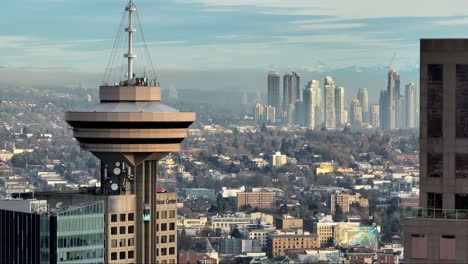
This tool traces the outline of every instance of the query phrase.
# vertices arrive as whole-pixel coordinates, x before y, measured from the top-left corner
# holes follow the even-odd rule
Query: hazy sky
[[[417,68],[419,59],[419,37],[466,37],[468,22],[468,3],[464,0],[395,0],[391,1],[371,0],[135,0],[142,22],[153,60],[158,68],[192,69],[267,68],[288,68],[305,71],[315,71],[322,65],[331,68],[350,66],[371,66],[387,64],[394,53],[396,54],[395,66],[401,69]],[[126,2],[121,0],[2,0],[2,15],[0,26],[0,66],[15,67],[75,68],[85,70],[104,70]]]

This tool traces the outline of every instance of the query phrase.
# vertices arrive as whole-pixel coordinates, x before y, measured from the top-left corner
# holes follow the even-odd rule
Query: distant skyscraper
[[[345,122],[344,117],[344,87],[340,87],[342,86],[335,88],[335,107],[336,123],[336,127],[338,128],[342,127]]]
[[[395,100],[395,114],[396,112],[395,121],[395,128],[401,129],[405,128],[405,104],[405,98],[402,96],[399,97],[399,98]]]
[[[328,129],[333,130],[331,129],[336,129],[336,124],[335,103],[335,82],[333,78],[329,76],[328,75],[325,79],[324,87],[325,89],[325,128]]]
[[[343,112],[343,124],[345,125],[349,123],[349,112],[346,108]]]
[[[275,124],[276,122],[276,108],[272,106],[268,105],[269,106],[264,107],[265,111],[264,117],[269,124]]]
[[[405,102],[406,108],[405,106],[406,116],[405,120],[406,122],[406,128],[415,128],[416,126],[416,122],[415,124],[416,118],[416,89],[414,83],[410,83],[405,86]]]
[[[381,91],[380,96],[379,102],[380,120],[380,127],[383,129],[389,129],[390,127],[389,128],[390,106],[389,108],[390,101],[388,91]]]
[[[267,94],[268,100],[267,105],[270,105],[276,108],[276,112],[280,110],[280,76],[278,72],[274,71],[270,71],[268,74],[268,96]]]
[[[388,102],[387,104],[388,112],[387,110],[382,113],[388,114],[388,118],[385,118],[385,123],[386,121],[385,127],[389,129],[394,129],[395,127],[396,117],[395,100],[398,99],[395,95],[396,93],[395,89],[396,85],[396,79],[398,79],[398,86],[399,84],[399,76],[397,72],[392,69],[391,69],[388,74],[388,81],[387,92],[388,96],[387,98]],[[399,93],[399,89],[398,87],[398,91]],[[381,110],[383,110],[382,108],[381,106]],[[381,118],[381,122],[383,121]]]
[[[254,119],[258,122],[260,122],[265,121],[264,115],[265,111],[264,106],[259,102],[257,102],[254,107]]]
[[[317,90],[320,90],[319,82],[317,80],[313,80],[309,82],[308,83],[304,90],[303,96],[304,102],[303,100],[304,114],[304,125],[310,128],[315,128],[316,124],[315,122],[316,112],[315,114],[316,108],[316,102]]]
[[[295,121],[294,119],[295,124],[299,125],[303,125],[304,123],[304,105],[303,101],[296,101],[295,108]]]
[[[297,100],[302,101],[302,97],[300,92],[300,76],[296,72],[292,72],[292,74],[285,74],[283,80],[283,111],[285,111],[287,116],[288,124],[293,118],[293,116],[289,116],[290,114],[294,114],[294,110],[292,111]]]
[[[358,98],[361,104],[362,110],[363,111],[362,113],[363,123],[368,123],[369,121],[369,110],[368,89],[366,88],[360,88],[358,92]]]
[[[371,105],[370,110],[370,124],[375,128],[380,128],[380,112],[379,105],[377,104],[373,104],[375,105]]]
[[[324,109],[323,105],[324,105],[322,94],[322,90],[320,86],[318,81],[317,80],[317,85],[313,85],[313,95],[314,99],[315,115],[315,127],[317,128],[321,128],[323,124],[324,120]]]
[[[353,128],[357,128],[361,127],[362,123],[362,108],[359,99],[354,99],[351,104],[351,125]]]
[[[468,235],[468,154],[467,150],[468,140],[468,39],[421,39],[420,44],[420,96],[421,100],[420,147],[420,176],[419,208],[414,208],[412,215],[404,220],[404,257],[405,263],[425,263],[429,264],[442,263],[468,263]]]
[[[395,100],[398,99],[401,95],[400,78],[400,74],[397,72],[396,72],[394,77],[395,91],[394,98]]]

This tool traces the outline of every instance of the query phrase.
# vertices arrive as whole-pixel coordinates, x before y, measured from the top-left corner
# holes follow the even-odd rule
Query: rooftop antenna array
[[[158,85],[157,77],[145,38],[136,6],[133,1],[129,1],[122,15],[115,39],[112,51],[108,61],[102,81],[102,85],[117,85],[121,86],[132,85],[142,86],[153,85]],[[137,58],[137,52],[141,57],[141,62],[138,66],[135,62]],[[125,34],[128,37],[125,39]]]

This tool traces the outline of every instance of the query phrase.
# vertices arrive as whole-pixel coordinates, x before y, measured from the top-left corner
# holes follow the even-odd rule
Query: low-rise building
[[[285,256],[286,251],[290,249],[315,249],[319,247],[319,242],[316,235],[271,235],[268,240],[267,246],[268,248],[268,253],[269,257],[281,256]]]
[[[279,217],[275,217],[275,224],[276,228],[280,230],[287,229],[303,229],[303,219],[297,218],[295,218],[289,215],[283,215]]]
[[[331,212],[333,215],[336,211],[336,205],[339,205],[341,208],[343,213],[349,213],[350,211],[350,205],[354,204],[358,204],[363,207],[368,207],[369,203],[367,199],[362,198],[360,194],[359,193],[353,194],[355,195],[344,193],[334,193],[336,194],[331,194],[330,199],[330,206]]]
[[[276,192],[258,191],[254,191],[250,192],[242,192],[238,193],[237,198],[237,204],[238,208],[248,205],[252,208],[266,209],[270,209],[275,208],[276,202]]]
[[[252,221],[249,216],[241,215],[230,215],[222,216],[216,215],[211,218],[211,221],[210,226],[213,230],[218,228],[225,232],[229,233],[234,225],[241,224],[248,224],[252,223]]]

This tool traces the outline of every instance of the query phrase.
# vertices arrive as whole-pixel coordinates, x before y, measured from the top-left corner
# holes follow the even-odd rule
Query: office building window
[[[457,153],[456,156],[455,165],[456,169],[455,167],[456,178],[468,178],[468,154],[461,154]]]
[[[111,217],[111,222],[117,222],[117,214],[112,214]]]
[[[120,234],[125,234],[126,232],[126,227],[125,226],[121,226],[120,229]]]
[[[457,64],[456,67],[456,137],[464,138],[468,137],[468,64]]]
[[[127,242],[128,242],[127,245],[130,246],[134,246],[134,238],[129,238]]]
[[[161,231],[167,231],[167,225],[168,224],[165,223],[161,224]]]
[[[456,260],[456,237],[452,235],[444,235],[440,237],[440,239],[439,258],[442,260]]]
[[[175,242],[175,235],[169,235],[169,243],[171,243]]]
[[[442,194],[440,193],[427,192],[427,206],[428,208],[437,209],[442,209]]]
[[[169,213],[169,218],[175,218],[175,210],[170,210]]]
[[[455,194],[455,209],[460,210],[468,210],[468,194],[464,193],[466,194]]]
[[[161,214],[161,219],[167,219],[167,211],[162,211]]]
[[[125,247],[126,245],[126,239],[120,239],[119,244],[120,247]]]
[[[429,64],[428,67],[427,99],[427,131],[428,137],[437,138],[442,136],[443,99],[443,64]]]
[[[128,226],[128,234],[133,234],[134,232],[134,226],[132,225],[133,226]]]
[[[126,214],[120,214],[120,221],[122,222],[126,221]]]
[[[111,242],[111,247],[113,248],[117,247],[117,239],[112,239]]]
[[[117,233],[117,227],[111,227],[111,235],[116,235]]]
[[[162,256],[166,256],[167,254],[167,248],[161,248],[161,254]]]
[[[428,153],[427,156],[427,171],[428,177],[442,177],[443,175],[443,155],[440,153]]]
[[[126,259],[126,253],[127,252],[124,251],[120,252],[120,259]]]
[[[169,230],[175,230],[175,223],[169,223]]]
[[[111,255],[111,260],[117,260],[117,253],[116,252],[112,252]]]
[[[128,221],[134,221],[134,213],[129,213],[128,216]]]
[[[169,255],[175,255],[175,247],[170,247],[169,250]]]
[[[134,251],[132,250],[133,251],[128,251],[128,257],[129,259],[133,259],[134,257]]]
[[[167,243],[167,236],[163,235],[162,237],[161,235],[161,243]]]

